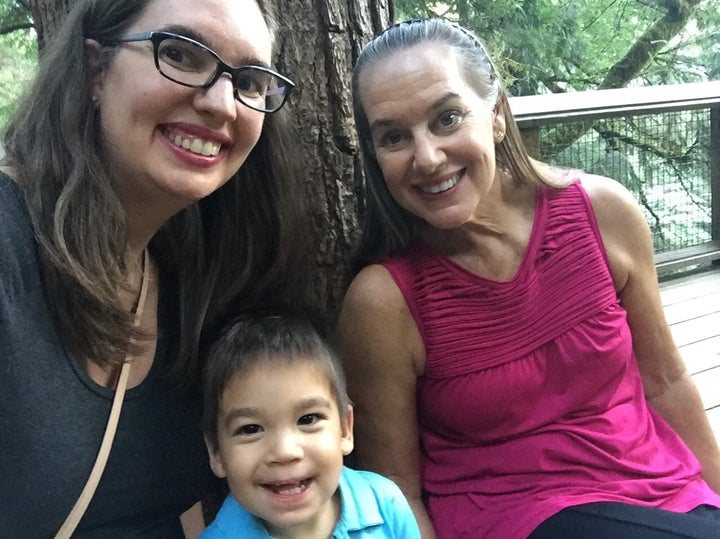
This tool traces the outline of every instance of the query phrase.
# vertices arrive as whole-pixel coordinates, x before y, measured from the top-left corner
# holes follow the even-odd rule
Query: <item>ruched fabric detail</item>
[[[589,199],[578,181],[563,189],[538,189],[533,227],[526,254],[513,278],[503,282],[482,278],[422,244],[383,262],[402,292],[423,339],[426,351],[425,370],[417,385],[417,406],[421,451],[421,476],[430,514],[439,539],[524,538],[545,519],[565,507],[596,501],[615,501],[687,511],[700,504],[720,505],[720,500],[701,479],[699,463],[675,432],[646,404],[625,310],[617,297],[599,231]]]

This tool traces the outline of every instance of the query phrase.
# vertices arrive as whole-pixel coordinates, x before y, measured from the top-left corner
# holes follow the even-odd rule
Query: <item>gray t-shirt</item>
[[[94,462],[109,414],[113,392],[94,383],[65,347],[55,327],[44,290],[32,228],[22,194],[17,185],[0,172],[0,384],[0,537],[35,538],[53,536],[67,515],[85,483]],[[138,386],[128,390],[107,467],[93,499],[74,537],[80,538],[183,537],[178,516],[209,490],[213,481],[199,425],[202,404],[198,394],[182,394],[169,390],[160,373],[172,358],[176,332],[176,302],[167,283],[161,277],[158,350],[149,376]]]

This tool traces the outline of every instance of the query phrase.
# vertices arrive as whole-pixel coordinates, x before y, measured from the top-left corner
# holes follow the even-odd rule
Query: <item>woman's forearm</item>
[[[699,460],[702,466],[704,479],[716,492],[720,493],[720,449],[707,417],[698,391],[689,374],[685,373],[662,393],[648,401],[651,405],[671,426],[679,435]]]

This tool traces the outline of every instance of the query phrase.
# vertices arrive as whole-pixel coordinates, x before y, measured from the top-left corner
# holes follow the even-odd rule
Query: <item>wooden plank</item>
[[[714,337],[718,335],[720,327],[720,312],[715,313],[672,325],[670,327],[674,339],[677,346],[680,347]]]
[[[717,336],[680,347],[679,349],[688,370],[692,374],[707,370],[720,365],[720,336]]]
[[[716,407],[720,407],[720,365],[715,368],[695,374],[692,377],[700,393],[702,400],[705,410]]]
[[[656,254],[654,258],[657,272],[660,274],[680,269],[686,268],[693,265],[704,264],[715,260],[720,259],[720,240],[713,240],[701,244]]]
[[[720,443],[720,407],[716,407],[706,411],[711,427],[715,435],[716,440]]]
[[[720,268],[714,268],[707,271],[662,282],[660,286],[665,313],[682,356],[699,392],[710,423],[717,440],[720,441]]]
[[[694,297],[684,301],[671,304],[664,307],[665,316],[667,321],[671,325],[691,320],[720,311],[720,290],[716,292],[706,294],[700,297]]]
[[[616,89],[609,89],[512,97],[508,99],[514,118],[521,129],[542,125],[637,114],[701,108],[709,108],[720,102],[720,81],[689,83],[678,85],[664,85]]]
[[[713,293],[720,291],[720,267],[697,274],[681,277],[666,281],[660,283],[660,292],[663,305],[667,306],[693,298],[701,298]]]

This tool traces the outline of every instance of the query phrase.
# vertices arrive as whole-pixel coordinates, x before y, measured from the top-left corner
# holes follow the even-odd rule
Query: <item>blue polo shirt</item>
[[[407,501],[395,483],[388,479],[372,472],[357,471],[343,466],[339,486],[341,497],[341,513],[339,521],[332,535],[332,539],[420,539],[420,533],[416,521]],[[201,534],[200,539],[227,539],[231,538],[254,539],[272,539],[260,520],[240,506],[229,494],[212,524]]]

